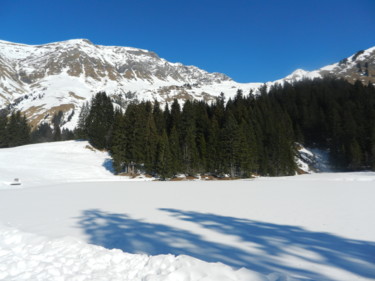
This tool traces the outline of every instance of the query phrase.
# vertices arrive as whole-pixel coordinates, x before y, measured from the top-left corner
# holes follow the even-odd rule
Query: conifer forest
[[[338,171],[375,170],[375,89],[373,85],[364,85],[359,82],[351,84],[342,79],[330,78],[323,79],[305,80],[291,84],[276,85],[268,89],[265,85],[256,96],[253,92],[245,93],[239,90],[233,99],[226,99],[224,92],[214,102],[194,101],[187,100],[181,104],[177,99],[161,108],[158,102],[145,101],[129,104],[125,111],[114,106],[113,99],[104,92],[97,93],[90,102],[85,104],[80,113],[78,125],[74,133],[66,130],[60,131],[59,122],[62,113],[55,115],[53,129],[46,124],[41,124],[31,133],[25,117],[18,112],[8,117],[0,116],[0,147],[9,147],[34,142],[52,141],[76,138],[89,140],[95,148],[108,150],[113,158],[113,166],[116,173],[145,173],[165,179],[181,174],[189,175],[206,174],[218,177],[227,176],[239,178],[261,175],[273,176],[294,175],[297,169],[295,162],[297,142],[307,147],[329,150],[330,162]]]

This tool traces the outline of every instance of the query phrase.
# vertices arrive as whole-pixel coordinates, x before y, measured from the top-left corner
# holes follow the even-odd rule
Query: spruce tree
[[[172,156],[170,150],[168,138],[166,131],[164,130],[161,137],[159,139],[157,147],[156,167],[155,168],[156,172],[160,177],[162,179],[170,178],[174,173],[173,174],[172,163]]]
[[[75,133],[76,137],[82,139],[86,139],[88,138],[87,129],[87,120],[86,120],[90,112],[90,106],[88,102],[86,102],[82,105],[81,109],[76,129],[75,128]]]
[[[8,143],[7,138],[7,118],[5,114],[4,115],[0,114],[0,148],[7,147]]]
[[[93,146],[99,149],[109,148],[110,144],[110,138],[113,121],[114,113],[113,106],[110,98],[106,94],[105,92],[98,92],[92,100],[91,103],[90,111],[85,121],[85,127],[87,131],[88,138]]]
[[[113,161],[113,166],[116,173],[120,173],[124,171],[125,156],[126,142],[124,121],[124,117],[121,111],[115,111],[114,116],[113,126],[111,138],[111,142],[110,151]]]

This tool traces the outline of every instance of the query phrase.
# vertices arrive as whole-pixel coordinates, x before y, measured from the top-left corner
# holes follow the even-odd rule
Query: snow
[[[29,145],[19,147],[0,150],[0,165],[1,169],[0,178],[0,188],[8,188],[7,182],[11,181],[15,178],[19,178],[23,183],[23,187],[39,186],[65,182],[84,181],[119,180],[110,170],[110,156],[106,153],[96,150],[92,151],[93,148],[85,141],[68,141],[66,142],[57,142]],[[43,163],[41,168],[38,163]]]
[[[138,255],[125,253],[120,250],[107,250],[102,247],[86,244],[74,238],[49,239],[26,233],[3,226],[0,230],[0,280],[69,280],[73,281],[94,280],[123,280],[140,281],[147,280],[151,281],[194,280],[216,281],[235,280],[248,280],[265,281],[270,280],[257,273],[244,269],[234,270],[222,264],[211,264],[186,256],[161,255],[157,256]]]
[[[251,280],[278,281],[285,280],[354,281],[374,280],[375,276],[375,207],[373,203],[375,172],[347,173],[325,173],[291,177],[263,178],[233,181],[184,181],[176,182],[136,181],[112,175],[108,153],[86,148],[87,142],[68,141],[24,146],[0,150],[0,280],[236,280]],[[20,178],[22,185],[16,187],[8,185],[15,178]]]

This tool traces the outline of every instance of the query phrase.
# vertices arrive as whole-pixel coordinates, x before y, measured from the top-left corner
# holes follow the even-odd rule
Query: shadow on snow
[[[115,171],[113,167],[113,162],[111,158],[106,158],[102,164],[102,165],[105,169],[113,174],[115,174]]]
[[[265,274],[276,272],[284,272],[289,274],[303,276],[309,280],[331,280],[315,270],[303,269],[284,264],[279,261],[290,257],[306,261],[318,265],[326,265],[368,278],[375,278],[375,243],[344,238],[327,233],[312,232],[296,226],[280,225],[217,215],[171,209],[160,209],[179,219],[197,224],[201,227],[226,235],[234,236],[243,244],[242,248],[206,240],[201,236],[189,231],[176,228],[167,225],[150,223],[134,219],[125,214],[108,213],[97,209],[85,210],[79,220],[79,225],[89,237],[89,242],[109,249],[117,248],[130,253],[144,253],[149,255],[168,254],[192,256],[210,262],[221,262],[236,268],[243,267]]]

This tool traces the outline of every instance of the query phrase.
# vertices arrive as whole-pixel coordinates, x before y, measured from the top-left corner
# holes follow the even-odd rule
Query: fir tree
[[[87,135],[90,141],[93,146],[99,149],[109,148],[110,144],[110,140],[111,130],[113,122],[114,112],[112,103],[110,98],[104,92],[100,92],[92,99],[91,104],[90,111],[85,121],[85,128],[87,132]]]
[[[4,115],[0,113],[0,148],[7,147],[8,143],[7,138],[7,118],[5,114]]]

